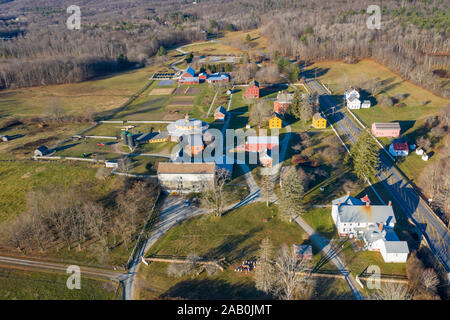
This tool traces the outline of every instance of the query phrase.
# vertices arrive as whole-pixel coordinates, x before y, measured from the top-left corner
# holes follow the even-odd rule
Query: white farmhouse
[[[409,251],[406,241],[400,241],[394,231],[396,220],[391,204],[387,205],[370,205],[370,199],[366,196],[361,199],[353,198],[349,193],[345,196],[332,201],[332,218],[338,231],[339,236],[343,237],[356,238],[364,240],[365,248],[370,251],[379,251],[385,262],[406,262]]]
[[[347,107],[350,109],[360,109],[361,107],[361,101],[359,100],[360,96],[359,92],[357,90],[353,89],[350,91],[345,91],[344,93],[344,97],[346,101]]]

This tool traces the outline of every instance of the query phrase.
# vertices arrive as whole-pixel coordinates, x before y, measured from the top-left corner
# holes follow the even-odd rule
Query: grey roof
[[[387,254],[388,253],[409,253],[409,249],[406,241],[385,241],[385,246]]]
[[[279,91],[277,95],[277,101],[281,103],[291,103],[294,95],[291,93],[290,93],[283,91]]]
[[[247,140],[248,144],[279,144],[279,136],[248,136]]]
[[[48,151],[48,148],[45,146],[41,146],[39,147],[35,150],[43,152]]]
[[[378,129],[400,129],[400,124],[398,122],[394,122],[392,123],[373,123],[374,126]]]
[[[332,205],[338,205],[340,201],[341,206],[342,205],[365,205],[365,203],[361,200],[357,198],[353,197],[349,195],[346,195],[337,199],[332,200]]]
[[[383,205],[371,205],[367,207],[366,205],[341,205],[338,209],[339,218],[341,222],[362,223],[381,223],[389,225],[391,223],[395,224],[396,220],[391,206]]]
[[[374,225],[371,225],[364,229],[364,236],[365,240],[369,243],[372,243],[378,240],[383,239],[384,239],[384,236],[382,232],[380,231],[378,226]]]
[[[170,136],[169,135],[167,131],[163,131],[163,132],[158,133],[149,139],[152,140],[166,139]]]

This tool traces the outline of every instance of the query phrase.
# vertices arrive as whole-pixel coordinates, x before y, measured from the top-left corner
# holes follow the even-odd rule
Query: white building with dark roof
[[[332,201],[332,218],[338,231],[339,236],[360,239],[364,241],[366,249],[370,251],[379,251],[385,262],[406,262],[409,251],[407,243],[399,240],[394,230],[396,219],[391,204],[387,205],[371,205],[367,196],[361,199],[355,198],[348,194],[345,196]]]
[[[353,89],[352,90],[344,92],[344,97],[346,101],[347,107],[350,109],[360,109],[361,107],[361,101],[359,100],[360,96],[359,92],[357,90]]]

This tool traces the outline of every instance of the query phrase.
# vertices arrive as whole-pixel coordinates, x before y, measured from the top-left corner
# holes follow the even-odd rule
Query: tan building
[[[159,162],[157,172],[158,180],[162,188],[168,192],[185,193],[200,192],[211,187],[214,182],[216,167],[215,163],[181,163]]]

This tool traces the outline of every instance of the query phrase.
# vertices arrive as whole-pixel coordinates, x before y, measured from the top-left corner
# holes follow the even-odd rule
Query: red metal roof
[[[393,143],[393,147],[395,151],[407,151],[408,149],[408,144],[405,142],[400,142],[396,143]]]

